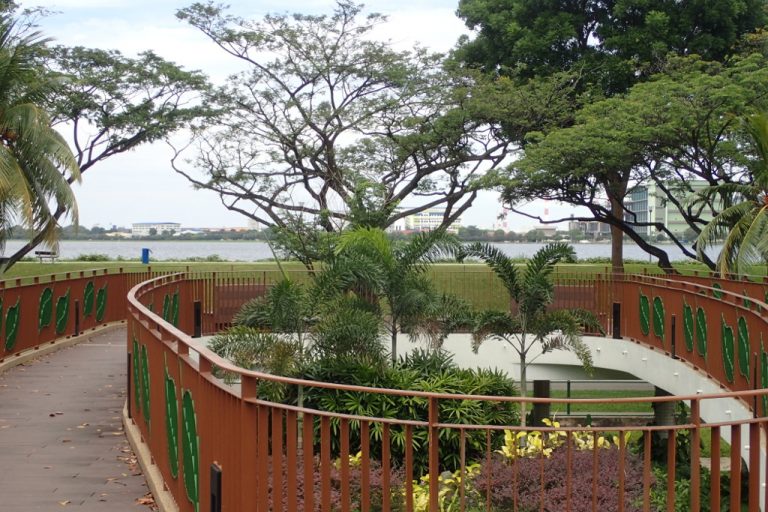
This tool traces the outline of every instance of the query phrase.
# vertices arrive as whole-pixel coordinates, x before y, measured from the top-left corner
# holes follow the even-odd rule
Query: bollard
[[[544,425],[542,420],[550,417],[551,408],[549,403],[534,403],[532,410],[532,418],[531,425],[536,426],[542,426]],[[535,398],[550,398],[550,380],[534,380],[533,394]]]

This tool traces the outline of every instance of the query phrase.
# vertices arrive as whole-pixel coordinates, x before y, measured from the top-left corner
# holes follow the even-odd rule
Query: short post
[[[75,325],[74,336],[79,336],[80,334],[80,310],[79,301],[75,299],[74,304],[74,321]]]
[[[612,310],[613,310],[612,321],[612,334],[614,339],[621,339],[621,303],[614,302]]]
[[[550,403],[540,403],[538,402],[533,404],[532,411],[532,426],[543,426],[544,424],[542,420],[550,417]],[[535,398],[550,398],[550,380],[534,380],[534,385],[533,392]]]
[[[671,317],[671,353],[672,359],[677,359],[676,352],[676,315],[672,314]]]
[[[569,378],[566,383],[566,397],[569,401],[571,398],[571,381]],[[566,403],[566,415],[569,416],[571,415],[571,405],[570,401]]]
[[[211,465],[210,470],[210,512],[222,512],[222,469],[215,460]]]
[[[128,418],[132,418],[132,404],[133,400],[132,393],[132,353],[128,351],[127,356],[127,414]]]

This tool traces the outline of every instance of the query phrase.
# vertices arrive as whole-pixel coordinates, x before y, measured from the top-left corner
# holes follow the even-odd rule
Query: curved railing
[[[191,334],[211,333],[228,322],[215,311],[235,308],[247,298],[264,291],[266,279],[182,274],[159,277],[135,286],[128,295],[128,331],[132,381],[129,391],[130,412],[181,510],[333,510],[656,510],[655,490],[664,489],[667,510],[674,510],[676,495],[686,490],[675,486],[677,469],[689,474],[688,510],[721,509],[721,503],[739,511],[743,500],[750,511],[767,510],[765,489],[766,364],[762,337],[767,325],[766,307],[753,290],[747,302],[739,293],[686,280],[644,276],[593,279],[587,286],[564,278],[558,282],[560,299],[569,306],[588,306],[601,316],[607,330],[700,370],[722,386],[724,393],[614,400],[643,403],[686,402],[689,410],[673,425],[535,427],[535,433],[518,425],[473,425],[444,416],[449,402],[514,407],[523,398],[457,395],[360,387],[279,377],[241,369],[206,349]],[[418,404],[424,417],[374,417],[336,413],[267,401],[259,392],[267,383],[299,388],[333,390],[351,397],[377,394]],[[747,413],[731,421],[703,423],[701,409],[741,407]],[[703,438],[711,439],[711,472],[707,478],[701,471]],[[652,459],[660,457],[668,463],[666,475],[653,474]],[[721,487],[721,458],[730,461],[730,480]],[[730,440],[734,448],[723,457],[721,438]],[[525,402],[564,404],[567,400],[529,399]],[[525,445],[515,441],[520,431],[527,431]],[[742,466],[750,470],[742,487]],[[227,385],[220,375],[226,375],[237,383]],[[582,404],[601,400],[577,400]]]

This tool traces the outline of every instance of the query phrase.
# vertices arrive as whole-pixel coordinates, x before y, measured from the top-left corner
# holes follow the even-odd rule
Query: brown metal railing
[[[181,510],[210,509],[211,486],[207,476],[212,466],[221,476],[222,510],[350,511],[395,510],[594,510],[679,510],[684,497],[683,509],[697,511],[707,502],[709,510],[741,510],[742,500],[750,511],[768,510],[763,486],[766,481],[765,428],[768,421],[764,405],[768,391],[762,388],[762,366],[751,356],[746,377],[737,359],[728,372],[723,357],[739,358],[740,351],[763,358],[762,336],[767,326],[765,304],[730,292],[687,281],[648,276],[596,277],[559,276],[557,299],[563,307],[584,307],[595,311],[610,327],[618,310],[622,335],[700,369],[724,388],[723,394],[617,399],[611,402],[685,402],[687,407],[677,424],[661,426],[635,425],[616,427],[538,427],[526,429],[517,425],[477,425],[452,422],[440,415],[450,400],[471,407],[476,401],[514,407],[524,400],[518,397],[460,396],[422,392],[368,388],[280,377],[239,369],[192,340],[193,304],[200,301],[205,332],[213,332],[228,321],[217,309],[235,310],[248,294],[263,292],[270,282],[265,276],[181,274],[159,277],[135,286],[128,295],[129,350],[139,349],[139,376],[128,396],[140,405],[132,414]],[[380,394],[423,402],[428,412],[421,418],[373,417],[342,414],[265,401],[258,392],[264,383],[335,390],[350,396]],[[561,441],[549,454],[546,449],[514,457],[502,455],[507,431],[514,439],[517,432],[527,431],[526,439],[555,437]],[[695,331],[699,307],[708,323],[705,353],[688,349],[683,318],[686,305],[693,310]],[[704,424],[701,408],[734,408],[740,405],[747,414],[732,421]],[[735,328],[745,324],[748,338],[731,352],[723,348],[720,321]],[[176,328],[157,314],[166,296],[179,293],[180,312]],[[709,478],[703,475],[701,440],[711,438]],[[603,400],[527,399],[526,403],[597,403]],[[220,371],[239,376],[239,383],[229,386],[216,376]],[[721,486],[722,459],[730,460],[730,478]],[[441,448],[451,441],[457,450],[446,464]],[[642,296],[646,296],[653,318],[643,324]],[[653,459],[666,461],[666,476],[653,472]],[[686,472],[689,488],[676,486],[676,471]],[[741,482],[741,467],[750,468],[744,487]],[[722,439],[729,440],[733,448],[728,452]]]

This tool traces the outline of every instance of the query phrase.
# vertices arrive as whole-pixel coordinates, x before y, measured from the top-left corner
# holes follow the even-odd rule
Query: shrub
[[[94,262],[109,261],[112,259],[108,255],[104,254],[99,254],[95,253],[93,254],[81,254],[76,257],[74,261],[89,262]]]
[[[566,465],[567,449],[561,447],[554,450],[549,458],[518,458],[512,464],[499,455],[492,457],[490,464],[483,464],[479,475],[474,481],[477,491],[487,498],[489,492],[492,505],[501,510],[512,510],[515,503],[519,512],[530,512],[542,510],[549,512],[558,512],[566,509]],[[593,489],[593,474],[597,475],[597,509],[603,512],[616,512],[619,508],[617,488],[620,454],[618,449],[612,448],[599,451],[597,472],[593,473],[593,451],[572,450],[571,483],[571,511],[576,512],[592,511]],[[628,512],[640,511],[642,507],[643,490],[642,481],[642,461],[636,456],[627,451],[625,463],[625,478],[624,482],[625,496],[624,510]]]

